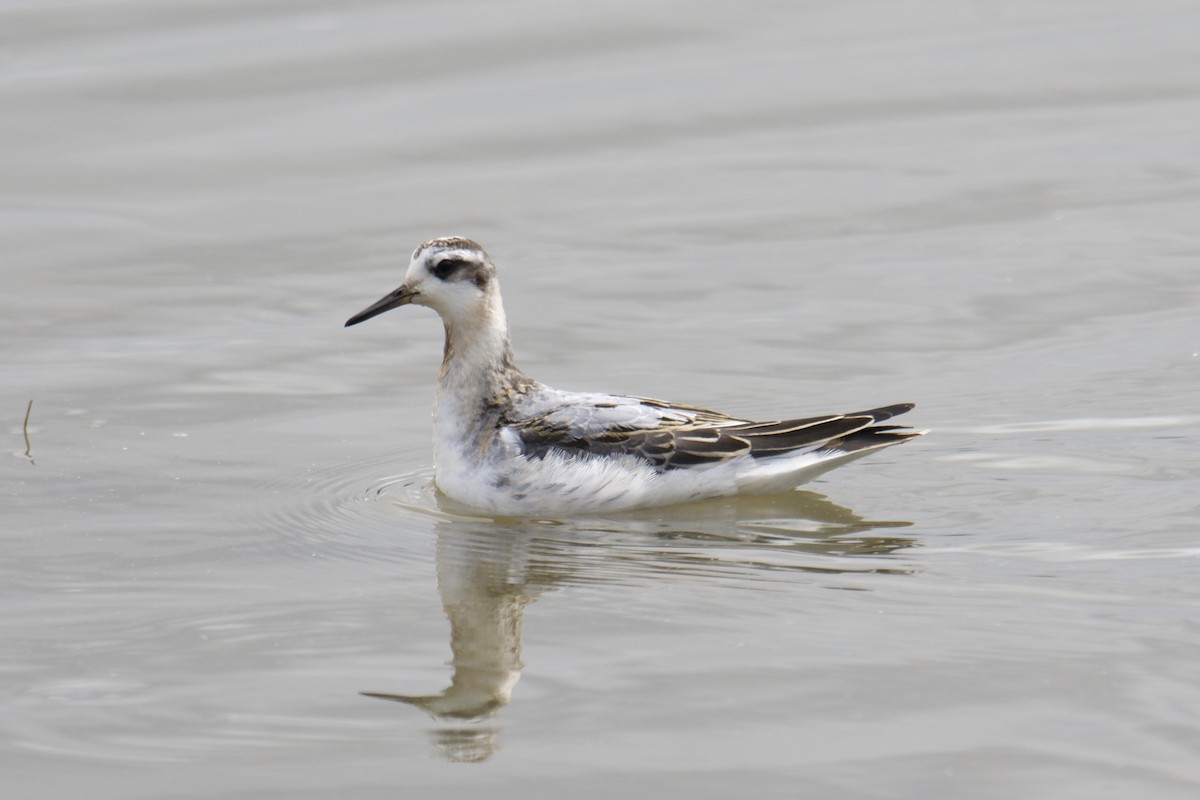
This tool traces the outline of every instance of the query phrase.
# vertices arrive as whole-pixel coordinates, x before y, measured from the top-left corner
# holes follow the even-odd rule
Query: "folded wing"
[[[621,398],[601,395],[588,397],[549,409],[532,417],[510,423],[527,457],[540,458],[553,451],[569,455],[607,457],[625,455],[641,458],[660,470],[691,468],[749,455],[753,459],[771,459],[801,451],[822,450],[849,453],[886,446],[918,434],[910,428],[877,424],[912,409],[913,404],[900,404],[847,414],[764,422],[744,420],[709,410],[641,398]]]

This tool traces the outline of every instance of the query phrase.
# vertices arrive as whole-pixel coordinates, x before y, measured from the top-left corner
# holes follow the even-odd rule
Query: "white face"
[[[414,253],[403,284],[413,292],[412,303],[432,307],[448,320],[458,318],[475,310],[489,294],[489,287],[495,280],[496,272],[487,255],[477,244],[464,239],[451,238],[430,241],[418,248]]]
[[[490,302],[498,310],[499,304],[495,269],[484,249],[472,241],[455,236],[428,241],[416,249],[413,255],[404,281],[401,286],[347,321],[346,326],[355,325],[386,311],[406,304],[420,304],[435,309],[447,323],[461,322],[484,316],[481,308]]]

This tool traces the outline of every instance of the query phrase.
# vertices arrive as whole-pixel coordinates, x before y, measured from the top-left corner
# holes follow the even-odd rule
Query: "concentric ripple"
[[[510,519],[471,514],[440,497],[434,488],[432,466],[403,472],[389,471],[406,458],[392,454],[348,463],[307,469],[271,487],[281,501],[266,509],[266,524],[307,556],[381,563],[447,561],[512,560],[515,551],[542,564],[557,564],[558,581],[577,583],[645,581],[667,574],[717,577],[735,574],[753,582],[766,581],[795,570],[811,572],[907,572],[893,555],[910,547],[912,540],[894,533],[907,522],[866,520],[812,492],[793,492],[773,497],[719,499],[686,505],[571,519]]]
[[[433,525],[430,518],[438,514],[431,466],[395,473],[395,465],[413,461],[402,455],[390,454],[341,464],[310,468],[281,480],[269,489],[281,500],[266,510],[263,524],[284,534],[287,542],[312,556],[369,561],[411,560],[419,554],[428,559]]]

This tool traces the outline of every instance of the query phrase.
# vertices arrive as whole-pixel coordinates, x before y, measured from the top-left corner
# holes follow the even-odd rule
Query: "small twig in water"
[[[31,452],[31,442],[29,434],[29,420],[34,399],[30,399],[27,408],[24,419],[23,430],[24,439],[26,444],[26,450],[24,454],[32,464],[36,464]]]

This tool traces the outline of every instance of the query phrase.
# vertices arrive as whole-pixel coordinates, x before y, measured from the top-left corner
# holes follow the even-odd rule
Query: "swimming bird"
[[[410,304],[430,307],[441,316],[445,330],[443,359],[438,375],[434,420],[435,484],[444,495],[472,509],[504,516],[530,516],[625,510],[741,494],[767,494],[789,490],[851,460],[925,432],[882,423],[915,407],[907,402],[857,412],[770,421],[755,421],[707,409],[646,398],[556,390],[529,377],[515,366],[495,265],[479,243],[455,236],[423,242],[414,252],[401,286],[346,321],[347,328],[394,308]]]

